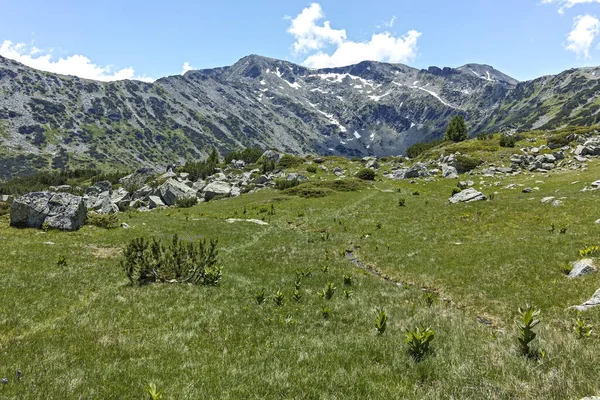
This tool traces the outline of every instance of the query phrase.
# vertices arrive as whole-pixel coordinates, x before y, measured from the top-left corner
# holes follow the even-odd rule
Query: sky
[[[3,3],[0,29],[0,55],[42,70],[100,80],[137,79],[151,81],[164,76],[180,74],[188,70],[230,65],[246,55],[255,54],[289,61],[315,68],[348,65],[367,60],[401,63],[418,68],[433,66],[457,67],[469,63],[488,64],[519,80],[529,80],[575,67],[600,65],[600,0],[398,0],[359,1],[351,0],[323,0],[316,2],[291,0],[215,1],[172,0],[168,1],[110,0],[95,2],[76,0],[22,0]]]

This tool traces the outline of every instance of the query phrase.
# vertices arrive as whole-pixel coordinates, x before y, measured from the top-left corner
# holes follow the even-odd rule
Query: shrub
[[[209,176],[213,175],[216,171],[216,162],[214,162],[214,158],[210,158],[205,161],[201,161],[195,162],[191,161],[187,161],[184,166],[180,167],[177,172],[186,172],[190,174],[189,179],[193,181],[197,181],[199,179],[205,179]]]
[[[454,195],[459,193],[463,190],[459,189],[461,188],[455,187],[452,189],[451,196],[455,196]]]
[[[322,198],[334,192],[330,189],[320,187],[312,183],[307,182],[291,188],[285,189],[284,193],[289,195],[293,195],[305,198]]]
[[[182,208],[188,208],[192,207],[198,203],[198,199],[194,196],[195,197],[190,197],[178,198],[175,203],[177,207]]]
[[[10,213],[10,209],[11,205],[9,203],[1,202],[0,203],[0,216],[5,215]]]
[[[264,302],[265,298],[265,291],[264,289],[260,289],[254,296],[255,299],[258,305],[260,305]]]
[[[132,285],[140,286],[152,283],[189,283],[197,285],[217,285],[221,278],[222,274],[221,268],[217,266],[217,240],[209,240],[183,241],[175,234],[170,244],[166,245],[154,237],[149,240],[142,238],[133,239],[125,248],[121,265]]]
[[[86,223],[90,225],[106,229],[114,229],[119,226],[118,217],[116,213],[109,214],[105,214],[89,213],[87,217]]]
[[[454,142],[458,142],[463,141],[468,138],[466,124],[463,115],[457,115],[452,118],[448,125],[445,135],[445,138]]]
[[[261,163],[261,174],[266,175],[276,169],[276,165],[275,161],[268,159],[264,159]]]
[[[289,154],[284,154],[277,165],[283,168],[292,168],[297,166],[303,163],[303,160],[300,158]]]
[[[589,338],[592,334],[593,327],[589,324],[585,320],[580,312],[579,312],[573,328],[577,339]]]
[[[335,292],[336,288],[333,284],[333,283],[329,282],[326,286],[322,291],[320,294],[321,297],[326,299],[327,300],[331,300]]]
[[[246,149],[234,151],[225,156],[224,161],[225,164],[229,164],[234,160],[241,160],[248,164],[252,164],[257,162],[260,158],[264,152],[264,150],[257,148],[244,148]]]
[[[538,353],[530,348],[531,342],[536,339],[537,334],[532,330],[541,322],[535,318],[540,314],[540,310],[528,304],[523,308],[519,307],[518,311],[520,315],[517,321],[517,326],[519,330],[519,335],[518,339],[520,346],[520,350],[523,355],[529,358],[534,357]]]
[[[491,133],[479,133],[477,136],[477,140],[483,141],[484,140],[489,140],[493,138],[493,134]]]
[[[421,326],[422,327],[416,327],[413,331],[408,330],[404,340],[408,347],[407,351],[410,356],[416,361],[422,360],[424,356],[430,352],[430,344],[434,337],[434,331],[429,327],[425,328]]]
[[[400,207],[404,207],[406,202],[405,198],[399,198],[398,203],[398,204]]]
[[[317,167],[313,165],[310,165],[306,167],[306,171],[309,173],[316,174],[317,172]]]
[[[347,192],[358,191],[365,188],[366,184],[359,179],[353,178],[345,178],[332,181],[327,181],[316,183],[315,184],[319,186],[325,187],[333,190],[343,192]]]
[[[356,177],[362,180],[374,180],[376,175],[375,171],[372,170],[367,168],[363,168],[356,173]]]
[[[323,306],[322,305],[321,312],[321,313],[324,319],[329,319],[331,315],[331,311],[329,307]]]
[[[57,260],[57,263],[56,263],[58,267],[65,267],[68,265],[68,261],[66,257],[64,255],[60,255]]]
[[[279,290],[273,295],[273,299],[274,303],[277,307],[283,306],[285,300],[285,296],[283,292],[280,290]]]
[[[280,190],[284,190],[290,188],[300,185],[301,181],[296,178],[290,180],[284,179],[279,179],[275,180],[275,185],[276,189]]]
[[[441,139],[436,139],[429,142],[422,142],[414,144],[407,148],[407,156],[411,158],[415,158],[424,152],[441,144],[444,141]]]
[[[517,141],[515,137],[511,135],[502,135],[502,136],[499,143],[501,147],[504,147],[511,148],[515,147],[516,141]]]
[[[467,156],[463,155],[459,155],[455,158],[458,164],[457,168],[459,173],[462,173],[470,171],[478,167],[481,163],[481,161],[477,159]]]

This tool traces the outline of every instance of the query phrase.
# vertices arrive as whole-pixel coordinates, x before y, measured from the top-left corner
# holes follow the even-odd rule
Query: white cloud
[[[318,50],[329,44],[339,44],[344,42],[346,38],[346,30],[341,30],[331,29],[329,21],[325,21],[323,25],[319,26],[314,23],[324,18],[321,6],[317,3],[312,3],[309,7],[305,8],[298,16],[291,20],[291,25],[287,31],[295,37],[296,41],[293,46],[296,53]]]
[[[30,48],[23,43],[19,43],[15,44],[8,40],[4,40],[0,45],[0,55],[14,60],[33,68],[49,72],[60,74],[77,76],[82,78],[103,81],[113,81],[127,79],[133,79],[148,82],[154,81],[154,79],[144,76],[136,76],[133,68],[114,69],[114,66],[108,65],[103,67],[92,63],[90,59],[85,56],[77,54],[56,60],[52,60],[52,56],[51,52],[43,52],[39,49],[35,47]]]
[[[182,67],[182,70],[181,75],[183,75],[187,72],[196,69],[195,67],[191,66],[189,62],[185,61]]]
[[[332,29],[328,20],[321,26],[316,23],[324,17],[321,5],[314,3],[304,9],[300,14],[291,20],[291,26],[286,31],[294,36],[295,40],[293,47],[295,53],[312,53],[302,62],[307,66],[315,68],[321,68],[351,65],[366,60],[399,63],[408,62],[416,57],[418,48],[417,42],[422,33],[412,29],[404,35],[396,37],[388,32],[373,34],[369,41],[357,42],[347,39],[345,30]],[[333,53],[329,54],[322,49],[330,44],[336,47]],[[395,15],[386,26],[392,27],[396,20]]]
[[[600,3],[600,0],[542,0],[542,4],[556,4],[560,5],[559,9],[559,13],[563,14],[565,10],[565,9],[569,9],[577,5],[583,4],[596,3]]]
[[[600,33],[600,22],[597,18],[590,15],[583,16],[579,16],[574,19],[574,23],[572,31],[568,35],[566,49],[575,53],[578,57],[582,56],[585,58],[590,58],[589,51],[595,39]]]

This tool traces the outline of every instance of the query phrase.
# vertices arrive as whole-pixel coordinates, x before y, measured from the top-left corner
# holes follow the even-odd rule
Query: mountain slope
[[[366,61],[349,67],[313,70],[289,62],[251,55],[228,67],[187,72],[184,76],[171,76],[149,83],[128,80],[106,83],[38,71],[0,56],[0,139],[2,143],[0,162],[1,177],[26,173],[41,168],[71,166],[103,166],[118,167],[157,166],[181,162],[186,159],[204,157],[213,146],[223,153],[245,146],[256,146],[298,153],[336,154],[350,156],[399,154],[412,144],[441,136],[449,119],[457,113],[462,113],[470,124],[472,134],[527,123],[534,105],[531,101],[541,92],[554,102],[557,109],[568,103],[571,92],[583,93],[592,77],[590,73],[576,77],[577,71],[564,72],[570,79],[564,93],[548,90],[543,81],[520,83],[487,65],[469,64],[456,69],[431,67],[425,71],[402,65]],[[550,85],[556,86],[567,77],[559,76],[540,79],[551,79]],[[563,123],[579,117],[562,113]],[[543,127],[541,114],[534,125]],[[585,103],[576,109],[590,109]]]

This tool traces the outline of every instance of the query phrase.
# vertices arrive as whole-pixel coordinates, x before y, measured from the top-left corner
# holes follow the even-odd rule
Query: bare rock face
[[[45,224],[50,228],[54,229],[74,231],[78,229],[84,225],[87,217],[87,210],[82,197],[76,196],[66,193],[42,192],[33,192],[24,195],[13,201],[10,213],[10,226],[41,228]]]

